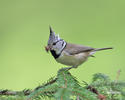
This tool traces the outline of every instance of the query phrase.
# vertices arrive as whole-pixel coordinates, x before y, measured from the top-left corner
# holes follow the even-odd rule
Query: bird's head
[[[45,48],[47,52],[49,51],[53,51],[54,50],[57,54],[61,54],[60,53],[66,45],[66,42],[62,39],[58,36],[60,35],[55,35],[55,33],[50,26],[50,34],[48,42],[48,44]]]

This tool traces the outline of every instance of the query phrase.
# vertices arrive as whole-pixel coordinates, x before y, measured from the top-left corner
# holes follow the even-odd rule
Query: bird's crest
[[[49,29],[50,27],[50,34],[48,42],[48,44],[51,44],[60,40],[61,38],[60,39],[59,35],[55,35],[55,33],[52,29],[50,25]]]

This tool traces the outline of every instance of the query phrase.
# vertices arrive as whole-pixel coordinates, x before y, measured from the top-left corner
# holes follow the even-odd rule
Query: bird
[[[113,49],[112,47],[104,48],[94,48],[87,46],[75,44],[69,43],[59,37],[59,34],[55,35],[55,33],[51,27],[50,25],[49,29],[50,27],[50,32],[49,39],[47,45],[46,47],[45,45],[45,49],[48,53],[50,51],[53,57],[54,57],[57,62],[67,66],[69,67],[66,67],[67,69],[76,68],[82,64],[86,61],[87,61],[89,57],[94,57],[93,54],[98,51],[104,50]]]

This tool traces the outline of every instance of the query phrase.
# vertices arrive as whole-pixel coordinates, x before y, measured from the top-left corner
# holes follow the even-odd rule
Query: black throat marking
[[[61,50],[60,54],[56,54],[56,51],[54,50],[50,50],[50,51],[52,55],[55,59],[59,58],[59,57],[66,46],[68,44],[66,43],[65,47]]]
[[[50,51],[52,55],[56,60],[60,55],[62,54],[56,54],[56,51],[52,50]]]

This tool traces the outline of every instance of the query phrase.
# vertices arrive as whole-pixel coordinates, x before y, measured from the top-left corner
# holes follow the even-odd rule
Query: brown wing
[[[71,55],[77,54],[83,52],[88,52],[95,49],[93,48],[81,45],[74,44],[68,43],[67,44],[64,50],[67,52]]]

